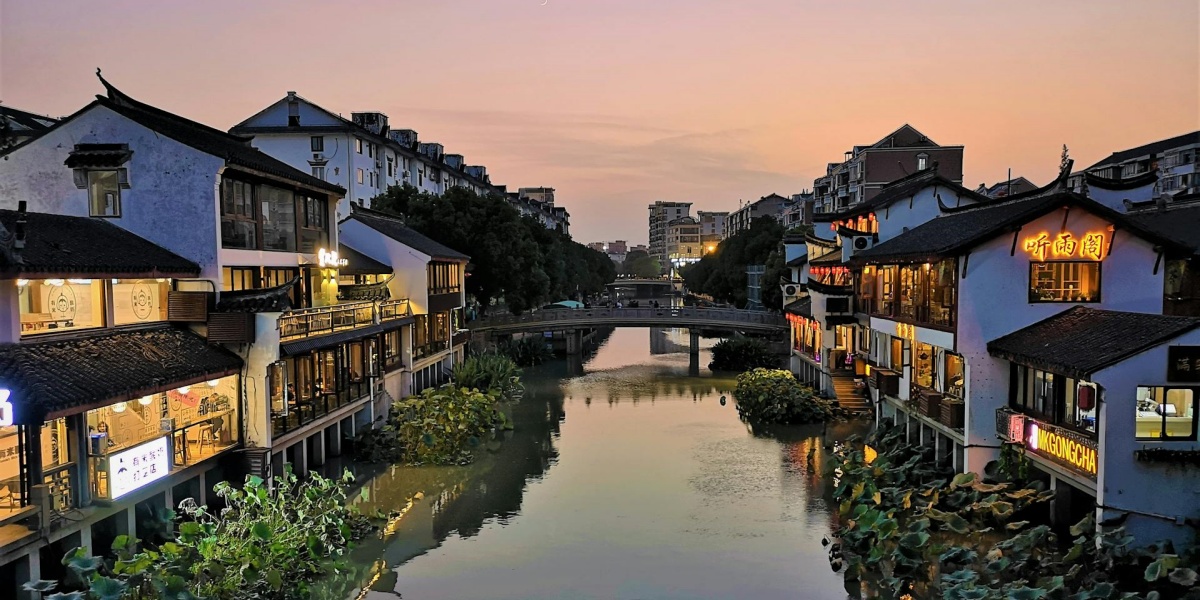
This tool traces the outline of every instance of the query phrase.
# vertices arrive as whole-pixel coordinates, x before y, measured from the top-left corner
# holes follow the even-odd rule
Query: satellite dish
[[[854,239],[854,245],[855,249],[862,250],[868,248],[868,240],[864,237],[858,237]]]

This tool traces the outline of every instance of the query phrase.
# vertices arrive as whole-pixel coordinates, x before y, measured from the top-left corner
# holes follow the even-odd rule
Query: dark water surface
[[[847,598],[841,576],[831,572],[820,541],[832,528],[836,511],[829,499],[830,483],[822,478],[823,435],[842,435],[820,427],[788,428],[755,435],[739,420],[732,399],[723,407],[719,399],[732,389],[733,381],[701,369],[701,377],[688,376],[687,331],[617,329],[573,377],[564,360],[526,372],[527,397],[512,409],[517,429],[468,467],[389,467],[368,481],[358,502],[365,510],[402,511],[377,538],[365,541],[352,553],[353,569],[330,580],[314,597],[432,600],[832,598]],[[710,357],[703,351],[699,364],[706,365]]]

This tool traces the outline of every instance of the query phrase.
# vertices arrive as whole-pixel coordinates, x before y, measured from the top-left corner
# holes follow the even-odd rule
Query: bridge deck
[[[782,316],[761,312],[735,309],[650,307],[636,308],[549,309],[521,315],[502,315],[489,317],[469,323],[471,331],[504,333],[560,330],[599,327],[687,327],[721,329],[751,332],[770,332],[787,330],[787,322]]]

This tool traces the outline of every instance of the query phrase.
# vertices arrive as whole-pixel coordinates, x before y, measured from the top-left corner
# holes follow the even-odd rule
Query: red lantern
[[[1085,411],[1092,411],[1095,407],[1095,388],[1091,386],[1080,386],[1078,389],[1078,405],[1080,410]]]

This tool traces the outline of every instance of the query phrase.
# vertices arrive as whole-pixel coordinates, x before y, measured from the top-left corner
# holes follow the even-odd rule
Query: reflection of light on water
[[[372,587],[376,584],[386,570],[386,562],[382,560],[378,560],[373,565],[373,574],[370,580],[365,582],[355,600],[364,600]]]

